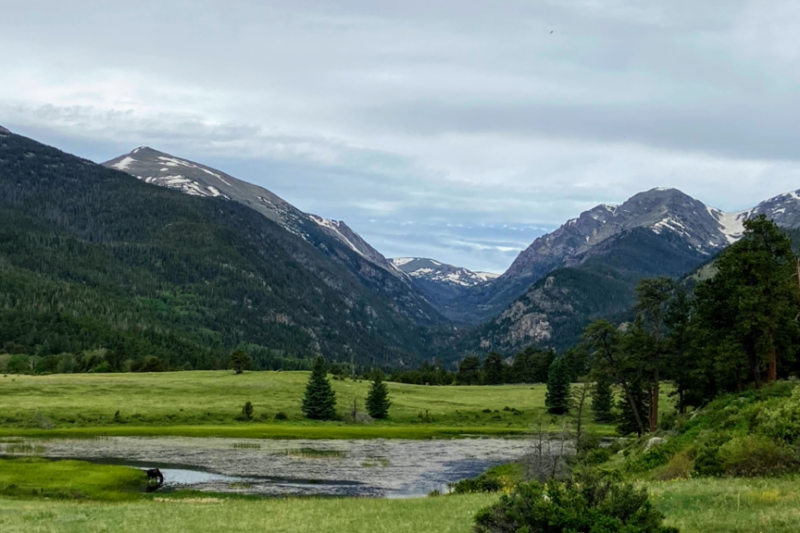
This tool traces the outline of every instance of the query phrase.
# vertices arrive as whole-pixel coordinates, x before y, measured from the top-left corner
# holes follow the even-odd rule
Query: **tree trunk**
[[[653,374],[653,383],[650,406],[650,432],[655,432],[658,427],[659,390],[659,372],[656,367]]]
[[[774,328],[770,327],[768,331],[770,344],[769,350],[769,356],[767,376],[766,382],[771,383],[777,381],[777,360],[776,349],[774,339],[775,331],[774,333]]]
[[[683,388],[682,387],[679,391],[679,413],[682,414],[686,414],[686,407],[684,397],[685,393]]]
[[[621,384],[625,392],[627,397],[636,421],[638,429],[638,433],[640,437],[646,433],[645,428],[643,424],[635,401],[625,380],[620,380],[620,384]]]
[[[752,369],[756,391],[757,390],[761,389],[762,384],[761,371],[760,366],[761,364],[757,357],[751,358],[752,365]]]

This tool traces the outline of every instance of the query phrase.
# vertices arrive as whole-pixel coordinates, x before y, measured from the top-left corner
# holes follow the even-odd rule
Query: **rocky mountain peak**
[[[178,190],[190,195],[210,197],[219,197],[246,205],[282,226],[288,231],[309,241],[314,241],[309,234],[314,231],[321,231],[373,264],[397,277],[404,277],[384,257],[344,223],[305,213],[265,188],[238,179],[222,171],[145,146],[141,146],[125,154],[104,163],[104,166],[128,173],[145,182]]]

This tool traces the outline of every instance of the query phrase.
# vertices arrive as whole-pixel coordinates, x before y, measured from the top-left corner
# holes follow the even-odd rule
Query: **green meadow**
[[[0,379],[0,436],[51,437],[86,437],[103,435],[176,436],[220,436],[242,438],[424,438],[449,437],[467,434],[511,435],[529,432],[534,425],[541,423],[550,431],[560,431],[560,422],[546,414],[544,403],[546,385],[460,386],[426,386],[389,383],[391,406],[389,420],[365,425],[305,420],[301,411],[301,401],[309,372],[248,372],[239,376],[229,371],[193,371],[143,374],[61,374],[46,376],[9,375]],[[369,383],[349,380],[331,380],[337,396],[339,414],[346,415],[355,401],[359,410],[363,411]],[[614,434],[613,426],[593,424],[588,409],[583,419],[586,426],[602,435]],[[254,421],[244,422],[235,420],[247,400],[255,406]],[[277,413],[286,414],[286,420],[275,420]]]
[[[465,533],[470,532],[474,513],[498,500],[498,495],[478,494],[399,500],[373,499],[308,499],[286,498],[264,499],[228,497],[194,493],[182,496],[149,495],[130,501],[83,501],[0,498],[0,532],[75,533],[113,532],[128,533],[145,533],[156,529],[161,533],[196,532],[237,532],[262,531],[281,532],[314,531],[322,533],[421,533]],[[795,533],[800,519],[800,480],[793,478],[779,479],[709,479],[646,483],[656,507],[667,515],[667,524],[678,527],[682,533]]]

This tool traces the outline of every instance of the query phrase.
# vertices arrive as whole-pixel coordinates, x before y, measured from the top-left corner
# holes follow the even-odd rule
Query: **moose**
[[[164,479],[163,475],[158,468],[154,468],[146,470],[147,482],[147,492],[153,492],[159,489],[164,483]]]

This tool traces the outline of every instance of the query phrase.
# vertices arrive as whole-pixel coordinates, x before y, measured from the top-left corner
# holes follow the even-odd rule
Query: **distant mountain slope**
[[[334,360],[355,360],[368,364],[404,365],[426,352],[428,343],[408,312],[400,312],[396,301],[365,287],[344,265],[362,255],[343,247],[313,222],[305,227],[310,244],[249,207],[219,198],[201,198],[154,186],[23,137],[0,131],[0,349],[44,355],[102,347],[111,349],[130,359],[154,354],[177,365],[189,362],[195,368],[209,368],[236,345],[250,345],[263,365],[267,359],[297,359],[321,353]],[[314,246],[335,249],[342,262],[332,261]]]
[[[364,286],[391,298],[400,310],[419,323],[428,325],[442,323],[443,319],[425,299],[423,295],[415,290],[410,280],[389,261],[343,222],[331,220],[305,213],[265,188],[238,179],[219,170],[146,147],[140,147],[126,154],[105,162],[104,166],[128,173],[145,182],[179,190],[189,195],[220,198],[237,202],[253,209],[313,245],[328,257],[344,266]]]
[[[634,228],[603,242],[603,251],[590,254],[577,266],[560,268],[552,271],[535,283],[521,296],[496,317],[478,328],[467,343],[474,349],[493,349],[505,352],[512,352],[533,344],[547,345],[559,349],[568,348],[578,341],[584,327],[593,319],[627,312],[631,307],[635,294],[635,286],[641,278],[662,275],[676,277],[683,275],[704,261],[707,256],[689,246],[674,233],[657,234],[645,228]]]
[[[394,258],[390,260],[396,268],[409,276],[417,287],[423,292],[439,311],[452,320],[461,321],[462,310],[458,307],[450,305],[453,301],[463,295],[467,289],[480,285],[488,285],[500,275],[486,272],[475,272],[462,267],[458,267],[427,258]]]
[[[635,228],[644,228],[655,234],[673,234],[703,257],[711,257],[738,239],[743,231],[743,223],[746,218],[763,213],[785,227],[797,227],[800,223],[800,195],[793,193],[784,194],[766,201],[751,209],[736,213],[726,213],[710,207],[678,190],[659,188],[637,194],[619,206],[600,205],[569,221],[553,232],[538,238],[521,253],[505,273],[489,286],[478,286],[466,292],[456,303],[467,309],[473,309],[472,322],[480,322],[498,314],[532,284],[558,268],[578,266],[594,255],[605,253],[607,241]],[[641,253],[646,254],[647,250],[642,248]]]
[[[633,303],[635,284],[643,277],[662,275],[680,277],[706,263],[720,251],[740,238],[747,218],[763,214],[788,230],[800,226],[800,194],[794,192],[781,195],[761,203],[754,208],[736,213],[727,213],[711,208],[675,189],[656,189],[636,195],[618,207],[602,205],[583,213],[554,232],[538,239],[521,254],[509,270],[491,285],[466,295],[458,304],[471,297],[482,314],[491,313],[523,287],[529,287],[468,339],[469,346],[511,351],[534,343],[566,348],[577,341],[583,328],[593,319],[627,311]]]

